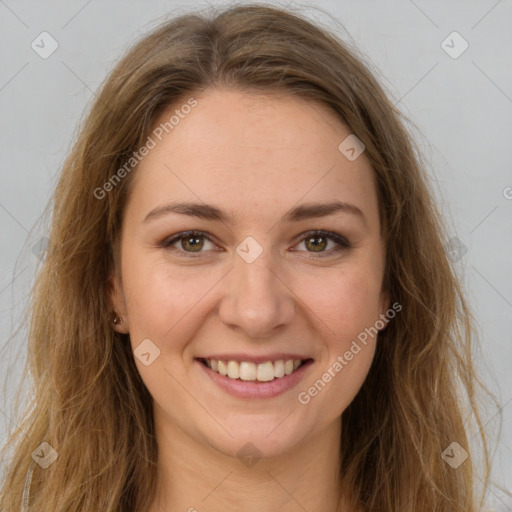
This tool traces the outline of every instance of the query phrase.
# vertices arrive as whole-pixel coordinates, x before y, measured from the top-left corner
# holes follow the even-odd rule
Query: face
[[[377,338],[360,343],[361,333],[376,324],[390,304],[382,287],[385,254],[380,232],[376,191],[371,167],[364,153],[354,160],[347,159],[337,146],[352,132],[325,107],[302,99],[277,94],[261,95],[218,89],[194,96],[198,105],[181,111],[179,123],[151,149],[134,171],[132,191],[123,215],[119,269],[113,277],[112,305],[124,321],[115,329],[129,333],[137,368],[153,399],[156,423],[165,431],[166,426],[180,429],[196,441],[231,456],[250,440],[265,456],[279,455],[313,438],[337,421],[358,392],[369,370]],[[226,361],[228,376],[220,375],[224,365],[213,362],[208,369],[203,358]],[[154,125],[167,121],[181,105],[173,105]],[[288,376],[291,364],[277,361],[298,360],[305,362]],[[172,209],[176,203],[194,203],[200,207]],[[339,208],[320,207],[340,203]]]

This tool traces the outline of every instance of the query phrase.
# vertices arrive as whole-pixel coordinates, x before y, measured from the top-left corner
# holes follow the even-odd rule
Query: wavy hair
[[[490,474],[489,454],[479,398],[481,391],[490,394],[477,376],[472,358],[476,328],[460,282],[444,248],[447,230],[435,203],[423,159],[405,125],[405,118],[392,103],[359,52],[325,28],[288,9],[259,4],[237,5],[214,13],[192,12],[169,19],[133,45],[105,80],[87,114],[62,169],[51,204],[53,209],[48,251],[32,290],[28,321],[28,356],[23,378],[30,372],[32,400],[5,444],[12,452],[0,498],[2,512],[51,510],[55,512],[133,512],[146,510],[155,491],[157,452],[151,397],[137,371],[128,337],[111,329],[111,305],[109,299],[109,273],[118,266],[119,233],[136,166],[100,199],[97,192],[142,146],[156,119],[167,107],[218,85],[254,93],[282,91],[329,107],[364,144],[377,184],[379,215],[386,248],[385,285],[392,301],[403,305],[400,314],[380,333],[372,366],[358,394],[343,413],[340,467],[344,485],[353,490],[353,508],[362,511],[475,512],[484,501],[474,492],[477,467],[473,455],[455,470],[440,455],[454,440],[467,451],[472,451],[466,417],[468,410],[481,442],[484,489]],[[58,452],[57,460],[44,470],[31,455],[43,441]]]

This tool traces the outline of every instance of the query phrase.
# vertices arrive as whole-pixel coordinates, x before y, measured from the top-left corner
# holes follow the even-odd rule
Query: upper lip
[[[263,355],[254,355],[243,353],[232,353],[228,354],[224,353],[220,354],[210,355],[198,357],[197,359],[209,359],[227,361],[240,361],[251,362],[255,364],[264,363],[268,361],[287,360],[302,360],[312,359],[312,358],[298,354],[288,353],[275,353]]]

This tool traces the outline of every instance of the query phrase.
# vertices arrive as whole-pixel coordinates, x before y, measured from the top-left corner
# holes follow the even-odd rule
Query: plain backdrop
[[[511,0],[453,1],[326,1],[290,4],[358,48],[398,108],[412,121],[409,127],[428,161],[430,177],[454,239],[446,241],[458,268],[480,328],[481,348],[475,358],[489,388],[495,394],[500,406],[489,405],[486,433],[496,436],[501,426],[501,438],[494,455],[494,479],[512,491],[512,274],[510,270],[512,251],[512,8]],[[29,2],[13,0],[0,0],[0,230],[0,324],[2,335],[0,346],[0,374],[7,391],[0,404],[0,439],[3,443],[7,429],[17,428],[13,421],[12,396],[26,357],[26,331],[14,331],[27,307],[29,290],[36,272],[48,225],[39,222],[86,108],[90,105],[97,88],[129,45],[164,19],[198,7],[221,6],[227,2],[121,1],[98,0]],[[493,486],[489,495],[495,510],[512,511],[512,501]],[[45,59],[33,46],[44,37],[46,52],[57,43],[57,49]]]

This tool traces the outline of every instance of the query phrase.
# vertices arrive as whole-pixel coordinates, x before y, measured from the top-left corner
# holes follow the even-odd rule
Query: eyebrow
[[[348,213],[358,217],[366,226],[366,219],[361,209],[354,205],[349,203],[337,201],[326,203],[309,203],[300,205],[293,208],[284,215],[281,220],[283,222],[297,222],[305,219],[325,217],[338,213]],[[160,218],[171,213],[176,213],[200,218],[205,220],[218,221],[225,223],[229,223],[229,215],[220,209],[212,205],[196,203],[179,202],[177,203],[171,203],[156,207],[147,214],[143,221],[143,223]]]

